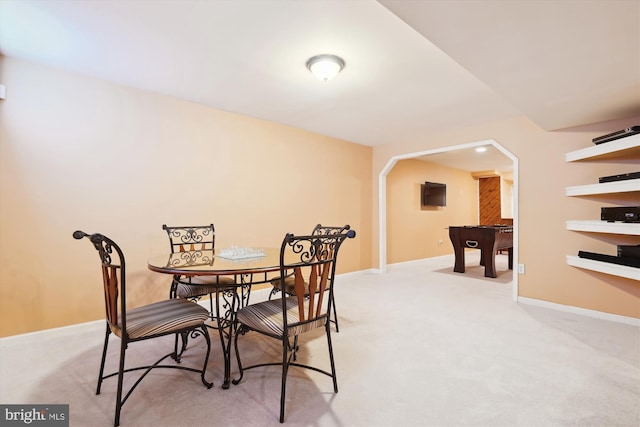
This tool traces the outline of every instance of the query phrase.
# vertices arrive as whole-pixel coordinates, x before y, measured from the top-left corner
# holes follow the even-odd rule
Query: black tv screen
[[[421,185],[422,196],[421,199],[422,206],[446,206],[446,184],[440,183],[430,182],[426,182]]]

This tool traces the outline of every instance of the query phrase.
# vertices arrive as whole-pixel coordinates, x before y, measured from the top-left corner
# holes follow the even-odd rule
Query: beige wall
[[[0,79],[7,89],[7,99],[0,104],[0,337],[99,319],[104,314],[97,255],[87,242],[73,240],[72,231],[101,232],[118,241],[127,255],[130,305],[138,305],[168,295],[169,278],[146,269],[147,258],[169,251],[162,224],[216,224],[218,248],[229,245],[250,246],[278,246],[286,232],[308,232],[318,223],[332,225],[349,223],[358,233],[357,238],[344,244],[337,272],[342,273],[372,268],[371,213],[372,148],[272,123],[216,110],[171,98],[0,56]]]
[[[597,183],[600,176],[639,171],[638,159],[590,162],[565,163],[565,153],[592,146],[591,138],[640,123],[640,117],[554,132],[546,132],[524,117],[466,128],[440,134],[426,135],[420,141],[397,141],[393,144],[374,148],[372,190],[374,194],[374,207],[378,204],[378,176],[393,156],[492,139],[496,141],[519,158],[519,262],[526,264],[526,274],[519,276],[519,296],[626,316],[640,318],[640,282],[571,267],[566,264],[566,254],[577,255],[578,249],[615,255],[617,244],[640,244],[640,238],[566,231],[565,221],[571,219],[599,219],[601,206],[607,206],[614,199],[622,203],[638,205],[637,193],[626,197],[565,197],[565,187],[570,186]],[[374,265],[378,264],[378,212],[376,208],[373,213],[374,235]]]
[[[454,253],[448,234],[448,225],[465,225],[478,223],[478,181],[473,179],[469,172],[458,169],[450,168],[430,162],[418,160],[399,160],[387,175],[387,262],[390,264]],[[447,207],[421,207],[420,185],[426,181],[438,182],[447,184]]]
[[[0,102],[0,337],[98,319],[103,315],[96,253],[70,236],[74,229],[103,232],[120,242],[128,257],[131,302],[137,305],[166,295],[169,279],[146,269],[146,259],[168,249],[161,223],[216,223],[219,245],[277,245],[286,231],[305,231],[318,222],[329,224],[351,223],[359,237],[344,246],[338,272],[356,271],[378,266],[378,175],[393,156],[490,139],[495,140],[519,157],[519,262],[526,264],[526,274],[519,277],[519,296],[640,318],[640,283],[632,280],[577,269],[566,264],[564,255],[577,253],[578,249],[615,254],[615,244],[639,244],[638,238],[573,232],[565,230],[566,219],[593,219],[611,199],[565,198],[564,187],[597,182],[597,177],[639,170],[632,161],[565,163],[564,153],[592,145],[591,138],[640,122],[640,117],[548,133],[523,117],[425,136],[420,141],[400,141],[374,149],[260,120],[250,118],[13,59],[0,57],[0,79],[7,88],[7,100]],[[308,193],[312,185],[328,197],[310,209],[317,198]],[[623,203],[637,204],[637,195],[617,198]],[[308,159],[319,160],[311,166]]]

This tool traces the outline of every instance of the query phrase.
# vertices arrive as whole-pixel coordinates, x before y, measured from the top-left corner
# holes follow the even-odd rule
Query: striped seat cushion
[[[210,294],[214,294],[218,288],[230,288],[235,287],[235,281],[232,277],[218,276],[193,276],[189,283],[189,278],[183,277],[179,280],[176,291],[176,295],[180,298],[188,298],[197,297]]]
[[[269,335],[281,337],[284,333],[284,329],[281,300],[277,299],[249,305],[238,311],[237,316],[237,321],[252,329]],[[288,330],[288,336],[297,335],[325,325],[326,319],[326,313],[310,322],[300,323],[297,301],[297,297],[290,297],[286,299]],[[308,307],[305,302],[305,313]]]
[[[209,317],[209,311],[199,305],[183,299],[171,299],[136,308],[127,311],[127,332],[130,339],[137,339],[156,335],[167,334],[182,330],[199,326],[203,324]],[[121,337],[122,332],[121,325],[112,326],[112,330],[117,336]]]

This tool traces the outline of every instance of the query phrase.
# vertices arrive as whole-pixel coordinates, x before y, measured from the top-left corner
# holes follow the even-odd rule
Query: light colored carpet
[[[390,267],[386,275],[368,273],[343,275],[337,278],[336,295],[341,331],[332,335],[338,373],[339,393],[334,395],[330,378],[310,371],[290,370],[285,424],[293,426],[515,426],[538,427],[547,426],[640,427],[640,331],[638,327],[517,303],[512,301],[511,272],[505,269],[506,255],[498,255],[498,279],[484,278],[471,252],[467,260],[467,274],[452,273],[453,257],[439,257]],[[0,339],[0,403],[70,404],[70,426],[112,426],[114,413],[115,379],[106,380],[101,395],[94,395],[105,324],[101,322]],[[242,383],[227,390],[221,390],[222,363],[217,336],[212,336],[213,347],[206,377],[216,383],[210,391],[203,387],[197,374],[173,370],[152,371],[123,407],[121,426],[277,426],[278,422],[280,370],[274,367],[247,371]],[[268,356],[277,361],[281,353],[277,342],[250,334],[241,338],[241,353],[246,364]],[[128,353],[130,362],[149,361],[171,349],[172,339],[132,344]],[[315,332],[301,343],[300,358],[328,367],[325,336]],[[200,365],[204,348],[201,339],[192,342],[182,363]],[[113,340],[107,366],[116,367],[118,339]]]

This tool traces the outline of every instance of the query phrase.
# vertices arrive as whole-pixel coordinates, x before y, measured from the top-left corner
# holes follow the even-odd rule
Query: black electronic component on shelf
[[[636,179],[640,178],[640,172],[634,172],[630,173],[622,174],[617,175],[601,177],[599,179],[599,183],[602,183],[620,181],[627,180]]]
[[[611,263],[621,265],[640,268],[640,258],[627,257],[615,256],[597,253],[584,251],[579,251],[578,256],[581,258],[594,260],[598,261]]]
[[[632,126],[625,129],[621,130],[611,133],[598,137],[592,139],[593,143],[598,144],[608,142],[619,139],[636,134],[640,133],[640,126],[636,125],[637,126]]]
[[[640,245],[618,245],[617,248],[617,255],[623,257],[627,257],[640,259]]]
[[[601,221],[614,222],[640,223],[640,206],[632,206],[628,207],[601,207]]]

